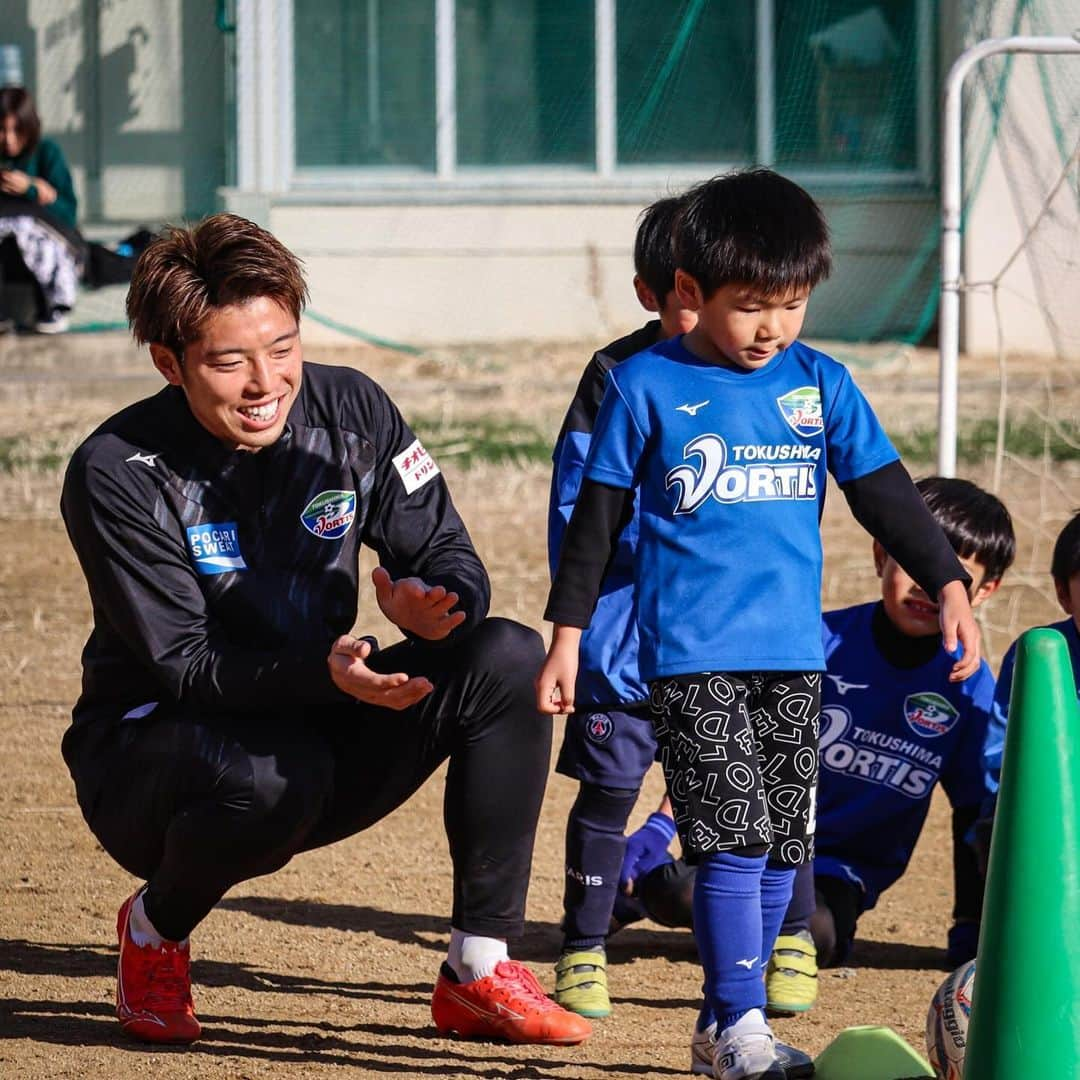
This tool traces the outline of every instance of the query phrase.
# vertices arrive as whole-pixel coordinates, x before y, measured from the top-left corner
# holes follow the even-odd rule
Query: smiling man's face
[[[255,451],[272,444],[280,437],[301,383],[302,357],[297,321],[292,314],[271,297],[258,297],[240,304],[221,307],[208,319],[198,340],[185,346],[182,359],[162,344],[149,346],[156,366],[169,383],[183,389],[193,416],[215,437],[231,449]]]

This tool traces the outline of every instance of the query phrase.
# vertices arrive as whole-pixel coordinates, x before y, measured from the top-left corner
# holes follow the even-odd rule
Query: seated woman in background
[[[68,313],[74,304],[82,257],[82,241],[75,228],[77,203],[68,166],[60,149],[54,141],[41,137],[41,124],[30,93],[18,85],[0,88],[0,289],[6,282],[31,281],[36,287],[38,313],[35,328],[40,333],[59,333],[68,329]],[[13,323],[0,306],[0,333],[13,328]]]

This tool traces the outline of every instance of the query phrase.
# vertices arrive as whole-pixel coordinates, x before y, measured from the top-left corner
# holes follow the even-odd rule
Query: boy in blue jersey
[[[805,191],[768,169],[755,169],[708,180],[688,194],[676,229],[676,293],[699,317],[695,329],[625,361],[611,370],[545,616],[555,624],[551,648],[537,679],[537,706],[549,713],[573,711],[581,631],[589,625],[607,563],[638,498],[640,518],[635,574],[640,671],[650,690],[650,712],[683,849],[697,869],[693,898],[695,935],[704,971],[706,1001],[691,1045],[697,1057],[711,1056],[718,1080],[780,1080],[784,1075],[764,1012],[763,959],[769,957],[791,894],[794,868],[812,858],[820,690],[824,660],[820,634],[821,516],[827,472],[840,484],[857,518],[934,599],[947,648],[965,647],[948,678],[960,682],[979,666],[979,636],[967,594],[969,578],[923,502],[868,404],[842,365],[798,341],[810,292],[831,270],[828,230],[820,209]]]
[[[655,757],[656,745],[648,715],[648,691],[638,672],[636,624],[633,615],[633,556],[638,531],[636,513],[621,534],[603,582],[590,629],[582,636],[576,695],[581,711],[569,716],[556,771],[579,781],[579,792],[567,820],[564,893],[563,945],[556,967],[555,999],[565,1008],[590,1018],[610,1015],[604,942],[612,915],[625,842],[624,831],[643,778]],[[673,229],[681,200],[671,197],[658,200],[641,214],[634,247],[634,287],[643,308],[660,315],[635,332],[617,340],[595,353],[583,373],[555,444],[549,514],[549,555],[554,575],[565,530],[576,501],[607,373],[620,362],[657,343],[693,328],[697,316],[683,307],[674,292]]]
[[[1075,682],[1080,699],[1080,511],[1064,527],[1056,539],[1051,562],[1051,573],[1059,605],[1069,617],[1048,627],[1063,634],[1067,643]],[[1007,651],[1001,665],[985,752],[985,761],[990,787],[996,795],[1000,774],[1016,649],[1015,640]],[[979,838],[986,851],[989,837],[984,835]]]
[[[766,977],[767,1002],[774,1012],[786,1014],[808,1011],[817,996],[817,968],[843,962],[853,940],[857,920],[905,871],[926,818],[934,787],[940,782],[953,807],[954,921],[948,935],[948,965],[954,968],[976,953],[983,885],[972,848],[965,839],[987,793],[980,762],[996,683],[985,660],[971,678],[959,684],[947,680],[953,661],[942,649],[935,605],[876,541],[873,560],[882,584],[880,601],[824,613],[822,629],[827,670],[822,690],[822,724],[815,860],[798,868],[791,902]],[[931,477],[915,485],[972,579],[971,604],[976,607],[996,591],[1015,554],[1015,537],[1009,512],[996,497],[966,480]],[[692,926],[692,910],[685,897],[694,871],[680,861],[658,866],[635,884],[646,914],[676,926]]]

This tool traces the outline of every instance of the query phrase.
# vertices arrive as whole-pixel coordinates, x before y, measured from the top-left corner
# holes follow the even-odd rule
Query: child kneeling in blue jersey
[[[856,517],[936,602],[946,648],[965,647],[949,678],[962,681],[979,666],[979,636],[967,595],[968,576],[923,502],[866,400],[842,365],[798,341],[810,292],[832,268],[828,230],[819,207],[803,189],[766,168],[715,177],[689,192],[676,228],[676,293],[699,316],[696,329],[630,358],[609,373],[580,492],[566,535],[545,618],[555,623],[551,648],[537,679],[537,706],[548,714],[573,710],[581,630],[589,625],[606,568],[637,497],[641,524],[634,571],[640,670],[649,687],[651,717],[683,850],[695,866],[694,929],[704,972],[705,1003],[690,1046],[694,1059],[709,1059],[718,1080],[782,1080],[775,1041],[764,1015],[763,960],[769,957],[791,894],[794,869],[812,858],[820,694],[824,664],[820,627],[821,546],[819,524],[828,472],[838,481]]]
[[[823,692],[815,862],[798,870],[792,900],[773,953],[766,981],[769,1008],[780,1014],[807,1011],[817,997],[816,969],[842,963],[849,953],[858,920],[906,870],[927,815],[934,787],[940,782],[953,808],[954,919],[947,936],[947,964],[951,969],[976,955],[984,883],[968,836],[988,793],[982,760],[996,680],[984,660],[973,677],[958,685],[948,680],[953,661],[942,648],[936,606],[876,541],[873,560],[882,584],[882,601],[825,613],[822,623],[827,670]],[[996,591],[1015,554],[1015,537],[1009,512],[996,497],[966,480],[931,477],[916,485],[971,578],[971,604],[975,608]]]
[[[638,527],[636,513],[620,534],[611,564],[606,571],[590,629],[582,636],[576,695],[579,711],[568,717],[556,771],[579,781],[579,792],[566,822],[563,942],[556,968],[555,999],[565,1008],[591,1018],[610,1014],[604,943],[611,919],[625,844],[625,829],[643,778],[655,758],[656,744],[648,714],[648,691],[638,672],[638,637],[633,611],[633,566]],[[660,315],[635,332],[617,340],[595,353],[583,372],[554,449],[548,532],[551,568],[554,575],[564,534],[575,504],[608,371],[635,354],[694,326],[696,318],[675,296],[672,233],[681,200],[671,197],[656,201],[641,214],[634,247],[635,289],[643,307]]]
[[[1079,700],[1080,696],[1080,511],[1062,529],[1055,542],[1050,570],[1058,602],[1068,618],[1048,626],[1063,635],[1067,644]],[[985,750],[985,762],[990,786],[995,794],[999,780],[1017,643],[1013,641],[1002,662],[994,698],[994,705]],[[985,836],[984,847],[990,838]]]

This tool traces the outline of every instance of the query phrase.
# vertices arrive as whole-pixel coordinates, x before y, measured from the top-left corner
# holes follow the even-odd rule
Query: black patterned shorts
[[[771,845],[770,858],[787,865],[799,865],[812,859],[817,781],[821,672],[737,672],[679,675],[650,682],[650,709],[663,769],[685,855],[693,863],[706,854],[755,845]]]

